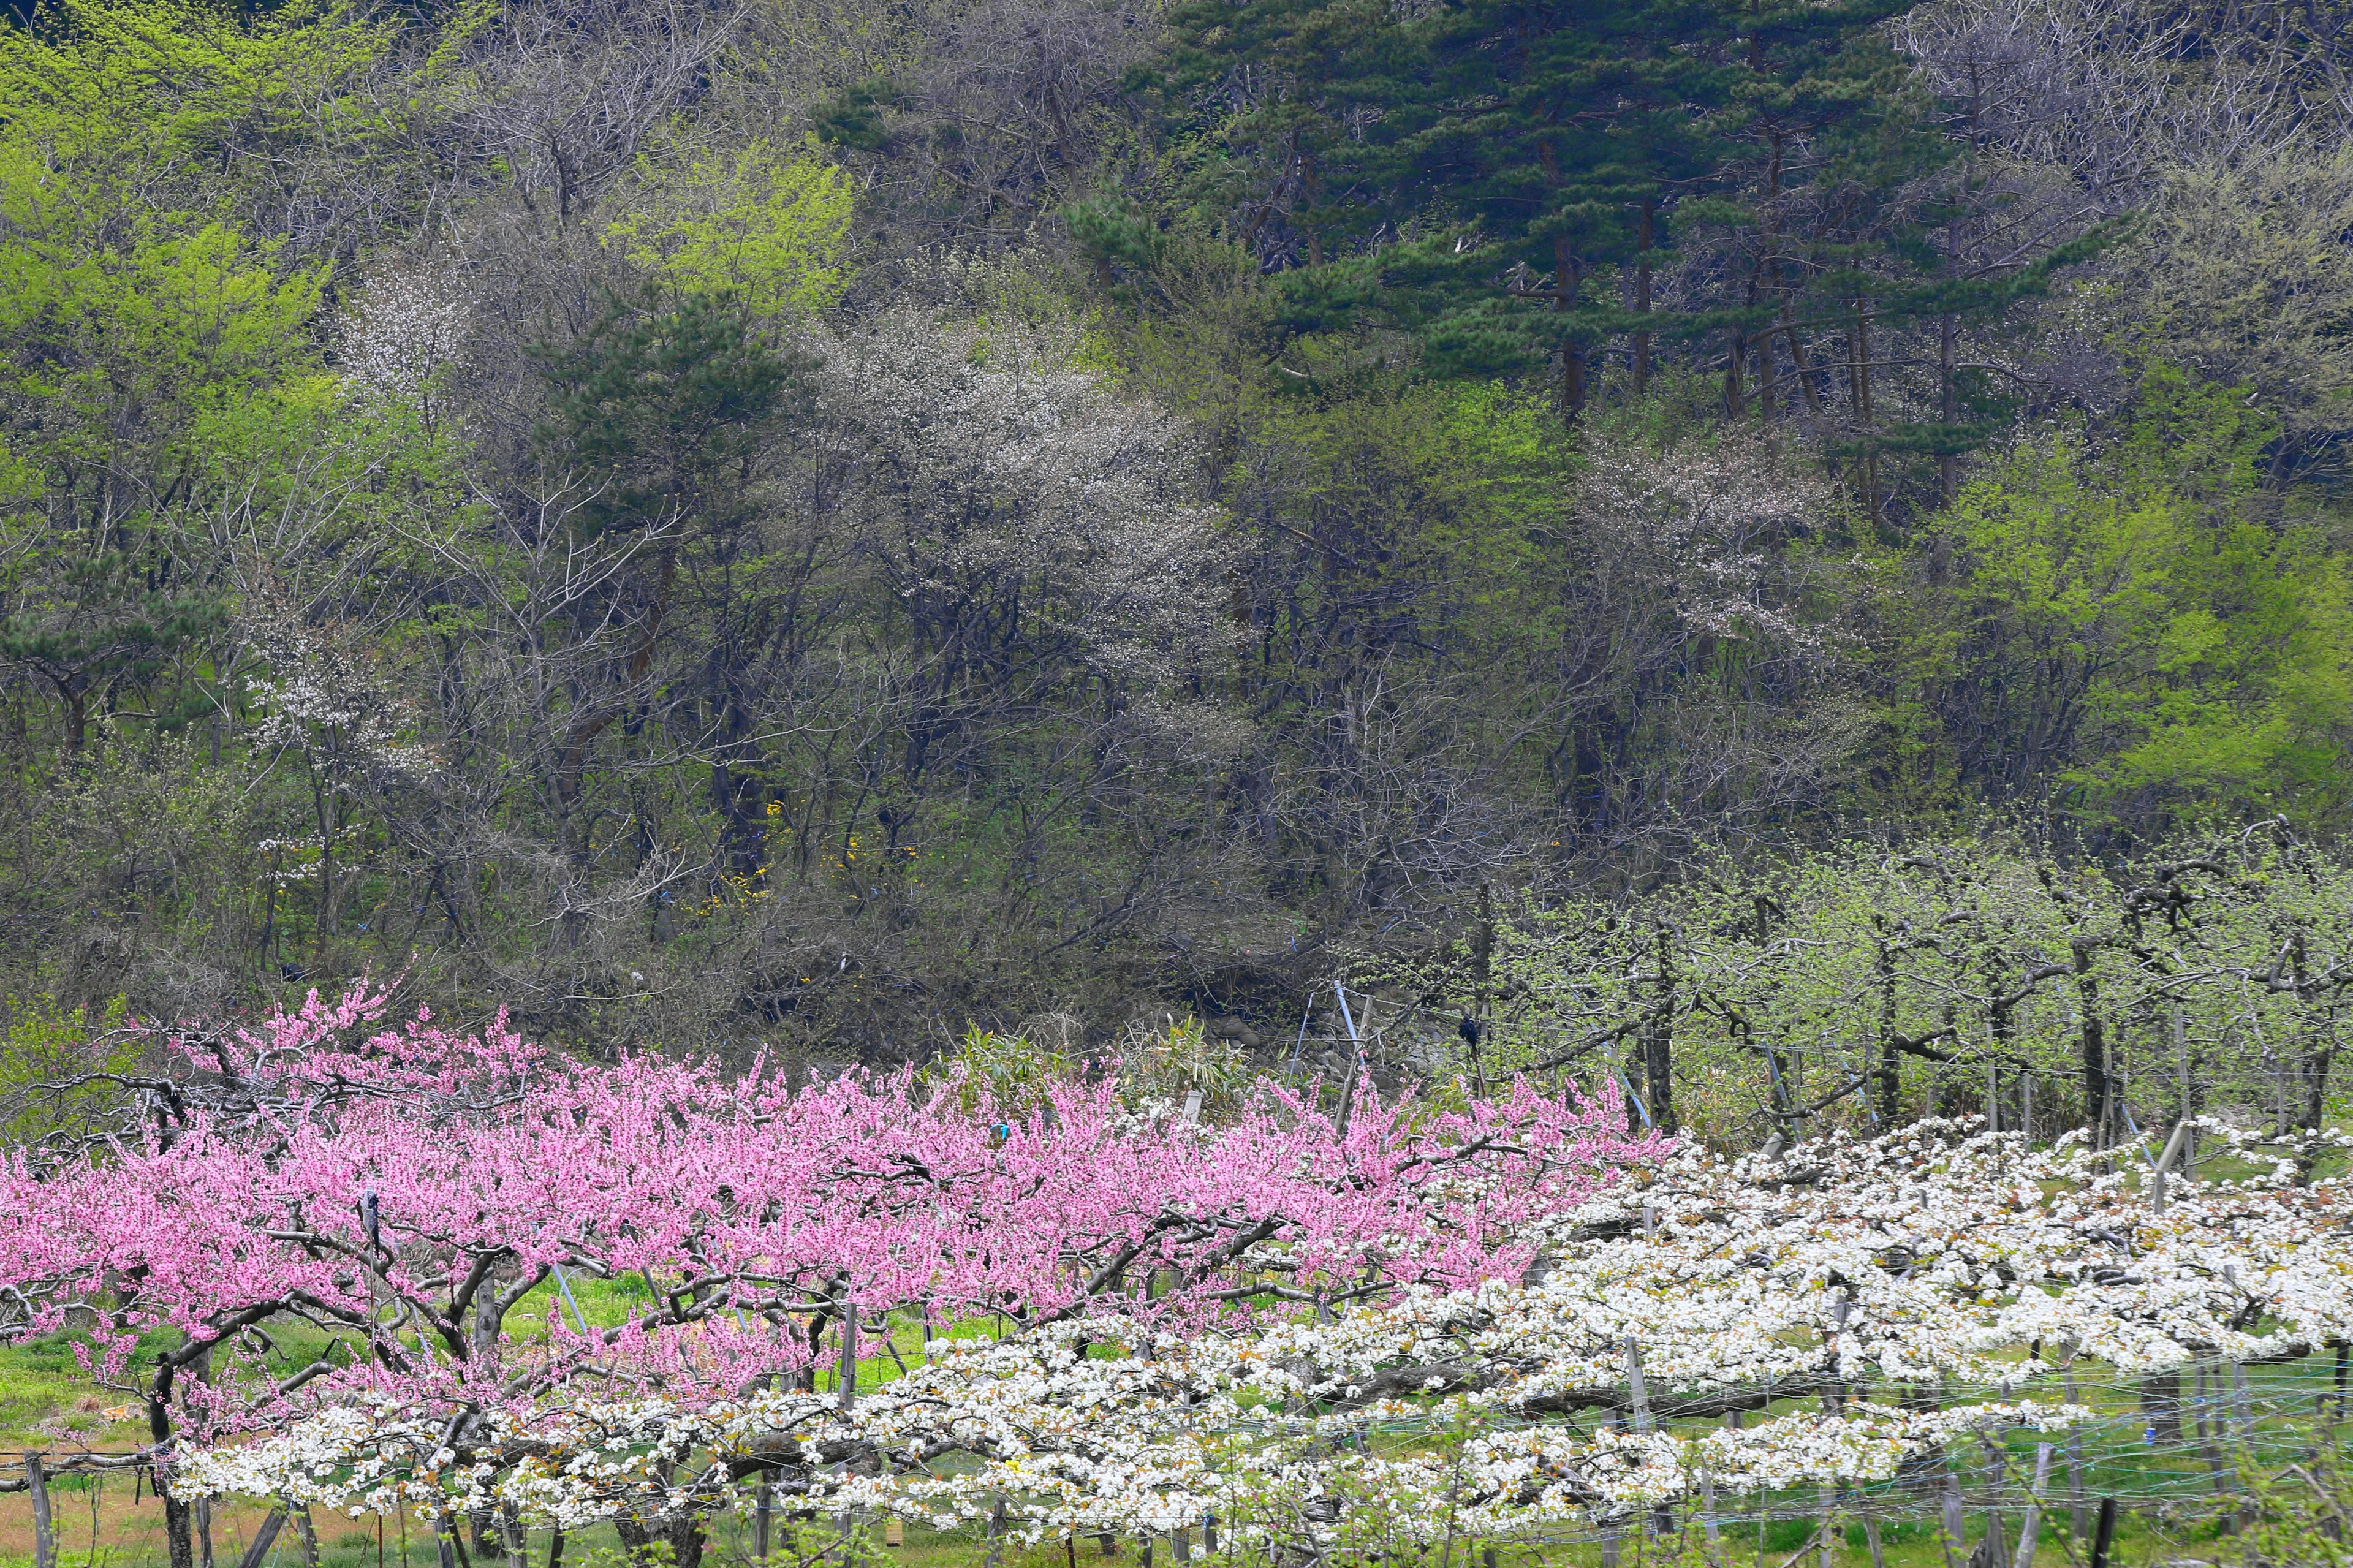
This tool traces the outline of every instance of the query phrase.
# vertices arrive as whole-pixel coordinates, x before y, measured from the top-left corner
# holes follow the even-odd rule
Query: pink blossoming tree
[[[760,1389],[814,1391],[821,1363],[855,1363],[860,1331],[910,1308],[940,1323],[989,1313],[1026,1330],[1092,1319],[1185,1333],[1382,1296],[1409,1283],[1452,1289],[1517,1274],[1532,1258],[1531,1226],[1575,1205],[1656,1142],[1630,1137],[1616,1106],[1546,1097],[1525,1082],[1454,1111],[1361,1088],[1340,1116],[1269,1082],[1221,1127],[1130,1111],[1112,1082],[1059,1084],[1020,1113],[969,1093],[931,1091],[905,1073],[794,1087],[766,1064],[739,1075],[647,1055],[594,1066],[531,1047],[499,1024],[468,1036],[417,1019],[383,1029],[381,995],[355,992],[246,1030],[174,1038],[163,1072],[111,1076],[133,1113],[115,1132],[75,1146],[10,1151],[0,1164],[0,1332],[89,1329],[89,1372],[144,1401],[154,1462],[363,1405],[438,1435],[419,1467],[515,1466],[533,1455],[497,1439],[557,1407],[656,1399],[680,1421]],[[780,1441],[732,1461],[788,1483],[843,1457]],[[590,1323],[570,1288],[586,1278],[641,1287],[626,1321]],[[166,1494],[174,1568],[194,1562],[187,1505]],[[631,1527],[669,1531],[686,1561],[702,1540],[693,1512]],[[316,1351],[293,1366],[280,1346],[293,1323]]]

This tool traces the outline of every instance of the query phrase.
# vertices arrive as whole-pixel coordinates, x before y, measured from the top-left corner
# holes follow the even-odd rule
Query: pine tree
[[[1256,171],[1253,213],[1276,214],[1305,244],[1270,260],[1283,267],[1284,322],[1297,331],[1375,323],[1411,334],[1432,373],[1484,376],[1557,365],[1563,406],[1573,417],[1587,400],[1592,359],[1613,338],[1630,337],[1637,388],[1648,379],[1653,333],[1704,331],[1727,321],[1744,333],[1757,300],[1718,302],[1698,316],[1668,324],[1653,319],[1648,282],[1676,205],[1716,192],[1765,126],[1767,139],[1803,135],[1846,82],[1822,77],[1820,60],[1891,13],[1883,0],[1761,12],[1719,0],[1473,0],[1412,17],[1356,1],[1260,0],[1252,5],[1199,4],[1179,13],[1181,85],[1208,90],[1227,107],[1213,184],[1238,191],[1237,169]],[[1623,275],[1630,298],[1604,298],[1597,284]]]

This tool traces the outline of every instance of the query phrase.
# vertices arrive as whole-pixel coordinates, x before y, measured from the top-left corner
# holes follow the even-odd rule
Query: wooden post
[[[286,1505],[280,1504],[272,1508],[265,1518],[240,1560],[239,1568],[261,1568],[288,1518]]]
[[[1986,1568],[2010,1568],[2009,1544],[2002,1510],[2005,1489],[2007,1451],[1989,1436],[1980,1434],[1988,1487],[1987,1530],[1980,1546],[1986,1559]],[[1998,1384],[2000,1398],[2008,1400],[2010,1386],[2006,1379]]]
[[[1946,1458],[1945,1482],[1942,1499],[1942,1519],[1947,1560],[1958,1562],[1966,1552],[1966,1519],[1964,1503],[1957,1473],[1949,1456]]]
[[[2039,1533],[2042,1496],[2049,1480],[2053,1445],[2043,1443],[2037,1446],[2036,1461],[2017,1550],[2013,1556],[2014,1568],[2031,1568]]]
[[[2072,1545],[2080,1545],[2086,1532],[2088,1509],[2084,1488],[2084,1460],[2081,1429],[2070,1428],[2067,1439],[2070,1505],[2070,1537]],[[2078,1403],[2076,1381],[2073,1371],[2071,1355],[2064,1383],[2063,1396],[2069,1405]]]
[[[2153,1211],[2162,1213],[2167,1205],[2167,1188],[2168,1173],[2183,1149],[2189,1133],[2189,1125],[2186,1120],[2177,1122],[2154,1167],[2150,1180]]]
[[[1637,1434],[1647,1434],[1653,1428],[1648,1403],[1646,1383],[1641,1365],[1638,1339],[1630,1335],[1624,1342],[1627,1373],[1630,1387],[1632,1426]]]
[[[1358,1074],[1363,1062],[1362,1043],[1345,996],[1345,988],[1335,979],[1334,988],[1352,1045],[1351,1061],[1341,1089],[1341,1100],[1335,1129],[1336,1137],[1345,1142],[1353,1110]]]
[[[2227,1423],[2221,1416],[2219,1400],[2210,1396],[2208,1374],[2201,1365],[2196,1372],[2192,1389],[2193,1424],[2200,1455],[2208,1467],[2214,1493],[2218,1499],[2231,1494],[2232,1480],[2224,1466],[2221,1452],[2213,1438],[2227,1437]]]
[[[2232,1399],[2238,1431],[2238,1440],[2246,1461],[2252,1463],[2254,1416],[2252,1408],[2251,1391],[2242,1363],[2234,1361],[2230,1363]],[[2242,1531],[2252,1529],[2257,1518],[2252,1499],[2242,1496],[2238,1512],[2239,1529]]]
[[[2177,1060],[2179,1104],[2179,1120],[2186,1124],[2196,1115],[2190,1057],[2180,1005],[2177,1003],[2168,1011],[2168,1025]],[[2185,1153],[2184,1167],[2185,1174],[2195,1171],[2195,1134],[2193,1131],[2189,1135]]]
[[[858,1308],[845,1297],[841,1318],[839,1409],[847,1415],[852,1409],[856,1394],[858,1354]]]
[[[33,1527],[33,1554],[35,1568],[57,1568],[57,1550],[51,1502],[42,1455],[39,1451],[26,1451],[24,1461],[32,1503]]]

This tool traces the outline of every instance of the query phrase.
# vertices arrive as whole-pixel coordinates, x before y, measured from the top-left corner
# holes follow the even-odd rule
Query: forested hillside
[[[0,979],[30,1007],[216,1016],[373,973],[460,1012],[505,1004],[537,1038],[902,1058],[1050,1013],[1095,1041],[1165,1007],[1253,1045],[1287,1045],[1310,985],[1346,970],[1473,1012],[1504,1005],[1493,912],[1661,907],[1735,943],[1751,876],[1760,951],[1772,892],[1862,895],[1883,855],[1978,834],[2055,868],[2040,893],[2022,859],[1853,914],[1860,965],[1963,916],[2124,955],[2164,906],[2091,895],[2072,879],[2231,838],[2294,846],[2313,910],[2262,902],[2231,963],[2336,1029],[2335,968],[2288,969],[2281,932],[2338,919],[2327,847],[2352,824],[2353,4],[2079,0],[51,0],[0,29]],[[1889,984],[1869,1037],[1923,1058],[1953,1004]],[[1598,981],[1546,970],[1517,987],[1639,1040]],[[1594,950],[1614,983],[1661,959],[1631,924]],[[1986,997],[2039,983],[1988,959]]]

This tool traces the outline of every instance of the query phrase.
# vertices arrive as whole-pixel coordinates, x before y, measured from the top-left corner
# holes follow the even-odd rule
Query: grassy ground
[[[142,1568],[165,1561],[161,1507],[150,1494],[133,1503],[128,1481],[109,1479],[102,1487],[72,1487],[55,1495],[60,1568]],[[315,1519],[322,1568],[377,1568],[381,1521],[383,1568],[436,1568],[430,1538],[411,1521],[344,1518],[322,1513]],[[1729,1525],[1723,1530],[1722,1561],[1732,1568],[1756,1563],[1777,1568],[1794,1554],[1809,1568],[1818,1562],[1810,1521],[1794,1519]],[[985,1563],[985,1542],[968,1535],[942,1535],[911,1527],[902,1546],[883,1547],[879,1528],[865,1531],[873,1557],[910,1568],[965,1568]],[[1883,1525],[1883,1551],[1891,1568],[1944,1568],[1945,1555],[1931,1521],[1917,1518]],[[217,1507],[212,1531],[217,1568],[235,1568],[266,1510],[259,1504]],[[1103,1568],[1099,1542],[1090,1538],[1069,1549],[1060,1542],[1004,1552],[1004,1568]],[[32,1562],[30,1499],[20,1493],[0,1497],[0,1563],[14,1568]],[[1603,1561],[1599,1545],[1504,1546],[1498,1554],[1501,1567],[1581,1568]],[[2126,1516],[2112,1562],[2137,1565],[2172,1560],[2185,1549]],[[2088,1561],[2089,1542],[2071,1542],[2063,1515],[2040,1531],[2042,1560],[2052,1565]],[[575,1568],[588,1568],[592,1556],[609,1563],[618,1544],[607,1531],[567,1538],[564,1561]],[[1635,1536],[1622,1542],[1620,1560],[1627,1568],[1673,1562],[1674,1545]],[[1831,1559],[1840,1568],[1863,1568],[1871,1561],[1859,1525],[1842,1530]],[[712,1543],[712,1558],[729,1563],[749,1563],[748,1543],[730,1529]],[[265,1568],[300,1568],[300,1546],[291,1529],[281,1531]],[[1120,1542],[1113,1560],[1128,1568],[1142,1568],[1138,1542]],[[1172,1550],[1165,1539],[1155,1546],[1155,1568],[1175,1568]],[[543,1563],[548,1541],[543,1533],[533,1537],[532,1561]],[[2012,1514],[2005,1533],[2014,1545],[2020,1520]],[[1971,1518],[1971,1541],[1983,1534],[1983,1521]]]

